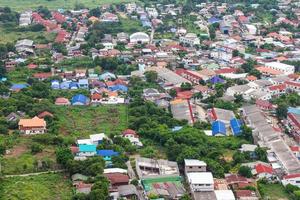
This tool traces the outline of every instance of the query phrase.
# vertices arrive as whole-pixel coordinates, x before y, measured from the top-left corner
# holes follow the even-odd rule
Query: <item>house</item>
[[[11,122],[15,122],[20,120],[18,119],[25,117],[25,113],[20,111],[15,112],[17,113],[13,112],[11,113],[5,117],[6,119],[6,121]]]
[[[179,37],[179,42],[180,42],[187,45],[191,46],[200,45],[200,40],[196,34],[192,33],[188,33],[184,36]]]
[[[94,134],[90,135],[90,138],[91,144],[97,145],[102,143],[104,139],[108,139],[106,135],[104,133],[100,133],[98,134]]]
[[[242,190],[235,190],[235,193],[237,200],[259,200],[259,199],[254,191],[250,190],[246,190],[244,189]]]
[[[257,99],[255,103],[257,107],[258,107],[263,110],[273,110],[275,108],[273,104],[266,100]]]
[[[183,99],[176,99],[170,102],[171,110],[172,113],[174,118],[180,120],[187,120],[189,124],[193,124],[194,122],[194,120],[193,111],[189,100]]]
[[[113,73],[107,72],[104,73],[99,76],[100,81],[101,80],[109,80],[116,79],[116,77]]]
[[[76,94],[78,95],[73,96],[71,101],[72,105],[88,105],[89,103],[89,101],[87,97],[81,94]]]
[[[120,84],[116,84],[118,85],[109,86],[108,89],[111,91],[116,91],[125,92],[125,94],[128,90],[128,87],[124,85]]]
[[[61,82],[60,85],[60,89],[65,90],[69,89],[70,87],[70,83],[72,82],[68,81],[63,81],[65,82]]]
[[[101,150],[97,150],[97,155],[103,157],[104,160],[107,161],[111,161],[113,156],[118,156],[119,154],[119,152],[115,152],[114,150],[107,150],[103,149]]]
[[[215,84],[219,83],[223,83],[226,81],[224,80],[218,76],[217,75],[215,76],[210,79],[210,83]]]
[[[240,149],[238,149],[242,152],[247,152],[249,153],[251,158],[255,158],[256,157],[255,150],[258,146],[257,145],[247,144],[242,144]]]
[[[59,98],[56,98],[55,103],[55,105],[66,106],[71,104],[69,100],[65,98],[61,97],[57,97]]]
[[[281,181],[284,186],[285,186],[289,184],[299,187],[300,187],[300,174],[298,173],[294,174],[291,174],[283,176],[282,180]]]
[[[230,124],[231,130],[234,136],[238,136],[242,134],[242,124],[241,120],[239,120],[235,118],[234,118],[230,120]]]
[[[119,195],[119,197],[127,199],[138,199],[138,192],[135,186],[131,184],[130,185],[126,185],[118,186],[117,190]]]
[[[292,65],[290,65],[278,62],[269,62],[271,63],[267,63],[264,65],[268,68],[280,71],[281,72],[286,75],[289,75],[295,73],[295,67]]]
[[[17,52],[20,53],[32,54],[34,53],[33,46],[33,42],[32,40],[24,39],[22,40],[17,41],[16,45],[15,46]]]
[[[285,83],[288,90],[290,91],[297,92],[299,95],[300,93],[300,82],[294,81],[286,81]]]
[[[58,80],[52,80],[51,83],[51,88],[54,89],[60,89],[60,84]]]
[[[118,16],[112,13],[106,12],[102,14],[101,17],[100,16],[102,22],[117,22],[119,21]]]
[[[78,156],[82,157],[86,157],[95,156],[97,152],[96,151],[96,145],[92,144],[79,144],[79,149]]]
[[[19,91],[28,87],[28,84],[27,83],[21,84],[23,83],[17,83],[19,84],[16,83],[12,84],[12,86],[10,88],[11,91],[15,92],[19,92]]]
[[[233,192],[231,191],[233,190],[215,190],[214,192],[216,196],[216,199],[219,200],[235,200],[235,197]]]
[[[210,121],[220,121],[224,123],[225,123],[226,126],[229,126],[230,124],[230,120],[236,117],[235,116],[233,112],[234,111],[222,109],[213,107],[213,108],[208,110],[207,113],[208,117]]]
[[[45,117],[49,117],[53,118],[55,116],[53,114],[47,111],[44,111],[37,115],[37,117],[41,118],[39,119],[44,119]]]
[[[226,136],[226,132],[227,132],[226,130],[225,123],[224,123],[220,121],[214,121],[212,124],[212,135],[215,136]]]
[[[109,180],[111,188],[117,188],[119,186],[128,185],[129,183],[129,179],[128,175],[120,173],[107,173],[103,175]]]
[[[195,84],[199,84],[200,80],[202,80],[201,74],[197,73],[199,72],[188,70],[182,69],[178,69],[177,71],[176,69],[176,74],[177,74],[185,78]]]
[[[126,129],[126,130],[122,132],[122,137],[129,139],[130,142],[134,145],[141,147],[144,145],[140,142],[138,134],[133,130],[131,129]]]
[[[33,77],[41,81],[42,81],[51,77],[52,75],[52,73],[50,72],[44,72],[46,73],[42,72],[44,73],[37,73],[33,74]]]
[[[78,82],[70,82],[69,87],[69,89],[74,90],[78,89]]]
[[[213,177],[211,172],[193,172],[187,174],[187,180],[189,184],[191,191],[196,192],[203,192],[214,191],[214,182]]]
[[[195,172],[206,172],[206,168],[207,164],[203,161],[202,161],[195,159],[184,159],[184,163],[185,169],[184,168],[185,174],[186,176],[188,173]]]
[[[84,89],[88,89],[89,87],[88,79],[79,79],[78,84],[79,88]]]
[[[259,163],[259,165],[258,163],[255,167],[256,175],[259,179],[264,178],[269,179],[273,177],[274,173],[274,172],[271,166],[264,165]]]
[[[76,193],[80,193],[89,194],[91,192],[92,188],[93,185],[89,183],[79,182],[75,184],[76,189]]]
[[[22,133],[30,135],[39,134],[44,134],[46,131],[46,121],[43,119],[41,119],[36,116],[34,118],[30,119],[20,119],[18,124],[19,130]]]

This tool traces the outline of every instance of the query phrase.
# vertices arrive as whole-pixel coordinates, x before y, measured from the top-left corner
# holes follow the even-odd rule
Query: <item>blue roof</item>
[[[81,144],[79,146],[79,152],[96,152],[96,145]]]
[[[114,91],[120,91],[127,92],[128,90],[128,88],[126,86],[119,84],[116,85],[108,87],[109,90]]]
[[[81,94],[76,94],[78,95],[73,96],[71,102],[73,103],[71,104],[78,103],[87,104],[88,98],[85,96]]]
[[[78,88],[78,83],[76,82],[71,82],[69,85],[70,90],[72,88]]]
[[[208,23],[213,24],[213,23],[217,23],[221,21],[222,20],[216,17],[212,17],[208,19]]]
[[[79,85],[88,85],[88,79],[80,79],[78,82]]]
[[[214,121],[212,124],[212,135],[215,136],[217,134],[221,134],[226,135],[226,130],[225,123],[224,123],[220,121]]]
[[[28,87],[28,84],[13,84],[10,89],[13,90],[20,90]]]
[[[63,89],[69,89],[70,82],[66,81],[61,83],[60,84],[60,88]]]
[[[143,27],[151,27],[151,22],[149,21],[143,21],[145,20],[141,21]]]
[[[242,132],[241,128],[242,124],[241,121],[235,118],[234,118],[230,120],[230,123],[231,129],[234,135],[240,135]]]
[[[215,76],[211,78],[210,81],[212,84],[220,83],[224,83],[224,80],[218,76]]]
[[[52,80],[51,83],[51,88],[54,89],[59,89],[60,87],[59,81],[57,80]]]
[[[97,155],[104,157],[107,156],[118,156],[119,154],[119,152],[115,152],[114,150],[97,150]]]
[[[300,115],[300,108],[290,107],[288,109],[288,113],[292,113],[295,114]]]

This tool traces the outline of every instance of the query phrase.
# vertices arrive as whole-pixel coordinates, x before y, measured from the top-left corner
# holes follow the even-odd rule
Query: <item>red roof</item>
[[[68,99],[61,97],[60,97],[56,99],[55,104],[66,104],[70,103]]]
[[[300,179],[300,173],[295,173],[297,174],[290,174],[283,177],[283,179],[287,179],[298,178],[299,177]]]
[[[297,116],[293,113],[288,113],[288,115],[287,113],[288,117],[295,125],[296,126],[300,129],[300,121],[299,121]]]
[[[236,175],[237,174],[232,174],[230,175],[225,177],[227,183],[229,184],[240,183],[242,182],[247,183],[249,182],[248,179],[242,176]]]
[[[79,151],[79,147],[75,146],[71,146],[70,149],[73,154],[80,152]]]
[[[266,166],[262,164],[257,164],[255,167],[256,171],[258,174],[262,173],[266,173],[273,174],[273,170],[272,167]]]
[[[188,99],[192,98],[193,94],[193,92],[191,91],[181,91],[183,92],[178,92],[177,94],[177,98],[182,99]]]
[[[127,130],[123,131],[123,134],[122,132],[123,136],[128,135],[133,135],[137,136],[137,134],[134,130],[130,129],[125,129]]]
[[[273,106],[270,102],[265,100],[257,99],[256,101],[256,105],[260,107],[267,108],[267,109],[271,109]]]
[[[248,76],[247,75],[247,80],[252,81],[258,80],[256,79],[258,78],[252,75]]]
[[[234,68],[221,68],[223,69],[215,70],[216,75],[217,74],[221,74],[234,73],[238,70]]]
[[[92,93],[91,99],[94,100],[98,100],[102,99],[102,95],[98,93],[94,93],[93,95]]]
[[[46,116],[53,117],[53,114],[47,111],[44,111],[39,114],[38,115],[39,118],[45,118]]]
[[[241,23],[243,23],[248,22],[248,18],[246,16],[242,15],[243,16],[239,16],[238,19]]]
[[[35,78],[41,79],[45,79],[51,77],[52,75],[52,73],[50,72],[48,73],[36,73],[32,76]]]
[[[288,85],[295,87],[300,87],[300,82],[290,81],[288,81],[284,82]]]
[[[55,20],[59,23],[62,23],[66,21],[66,20],[65,16],[58,12],[53,12],[52,15]]]
[[[108,173],[103,175],[108,179],[109,179],[109,180],[112,185],[117,184],[128,184],[129,180],[129,179],[128,175],[127,175],[120,173]]]
[[[272,91],[276,90],[280,90],[281,91],[286,89],[286,85],[284,84],[280,84],[278,85],[274,85],[267,87],[270,88],[268,89]]]
[[[27,67],[30,69],[34,69],[38,67],[39,66],[33,63],[30,63]]]
[[[300,148],[299,146],[290,146],[291,151],[298,152]]]

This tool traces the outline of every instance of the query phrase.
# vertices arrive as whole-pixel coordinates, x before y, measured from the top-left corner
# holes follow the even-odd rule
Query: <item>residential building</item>
[[[26,134],[31,135],[38,134],[42,134],[46,133],[46,121],[43,119],[41,119],[36,116],[37,117],[35,117],[31,119],[20,119],[18,125],[20,132]]]
[[[203,192],[214,191],[214,182],[213,177],[211,172],[193,172],[187,174],[187,180],[189,184],[191,191],[196,192]]]

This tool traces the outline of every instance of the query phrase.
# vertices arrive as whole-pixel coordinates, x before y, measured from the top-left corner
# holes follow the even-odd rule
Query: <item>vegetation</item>
[[[21,11],[25,10],[38,8],[40,6],[44,6],[49,8],[50,9],[60,9],[58,8],[73,9],[76,5],[77,0],[71,0],[67,1],[63,0],[21,0],[23,1],[15,0],[4,0],[0,1],[0,7],[10,6],[13,10]],[[83,6],[84,7],[94,8],[102,4],[116,3],[125,2],[131,2],[131,0],[121,0],[123,1],[117,0],[81,0],[80,2]]]
[[[70,181],[65,178],[63,174],[53,174],[49,174],[37,175],[35,176],[21,177],[5,178],[1,180],[0,185],[0,194],[1,192],[0,199],[3,200],[17,200],[21,199],[44,200],[48,200],[57,199],[66,200],[70,200],[72,196],[72,186]]]

